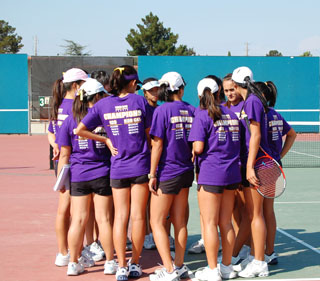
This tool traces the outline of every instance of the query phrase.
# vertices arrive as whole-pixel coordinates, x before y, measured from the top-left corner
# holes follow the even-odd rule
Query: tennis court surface
[[[0,167],[0,239],[1,243],[0,268],[0,281],[59,280],[115,280],[114,276],[107,276],[103,274],[103,262],[99,262],[97,266],[89,269],[82,275],[75,277],[66,277],[66,268],[59,268],[54,265],[56,249],[56,242],[54,226],[58,195],[52,190],[55,180],[53,171],[49,170],[49,147],[46,136],[4,135],[0,135],[1,152]],[[285,168],[287,179],[287,189],[283,195],[277,199],[275,204],[278,226],[275,251],[280,255],[278,265],[269,267],[270,275],[267,279],[290,280],[320,280],[320,195],[319,191],[320,181],[320,167],[312,168]],[[196,196],[195,185],[190,192],[190,212],[188,245],[200,238],[199,214]],[[142,280],[148,280],[148,274],[153,272],[160,260],[156,250],[143,251],[141,263],[144,273]],[[192,271],[207,264],[204,253],[199,255],[186,255],[186,262]],[[314,155],[319,155],[319,149],[316,149]]]

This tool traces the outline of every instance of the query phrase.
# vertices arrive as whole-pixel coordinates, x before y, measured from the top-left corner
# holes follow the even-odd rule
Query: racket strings
[[[263,158],[257,160],[257,162],[255,166],[255,170],[257,178],[259,179],[260,185],[257,190],[265,197],[270,198],[274,198],[279,196],[283,193],[285,185],[285,181],[280,168],[274,160],[267,157]]]

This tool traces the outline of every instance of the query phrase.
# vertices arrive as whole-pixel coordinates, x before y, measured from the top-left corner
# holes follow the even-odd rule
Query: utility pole
[[[34,56],[37,56],[38,49],[37,51],[38,47],[38,40],[36,35],[34,38]]]
[[[246,43],[246,56],[250,55],[249,54],[249,48],[248,47],[249,43],[247,41]]]

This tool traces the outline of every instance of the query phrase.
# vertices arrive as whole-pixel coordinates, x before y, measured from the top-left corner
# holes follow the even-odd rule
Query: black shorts
[[[71,186],[70,193],[71,196],[83,196],[88,195],[94,193],[103,196],[108,196],[112,195],[112,191],[110,185],[110,180],[109,176],[105,176],[93,180],[80,182],[71,182]]]
[[[158,186],[161,190],[163,194],[179,194],[180,190],[183,188],[187,188],[191,187],[194,179],[194,171],[193,169],[191,170],[186,172],[171,179],[164,181],[160,181]]]
[[[131,187],[132,184],[140,184],[147,183],[149,182],[148,175],[144,175],[140,176],[128,178],[120,179],[111,179],[111,187],[114,188],[127,188]]]
[[[222,194],[225,189],[228,190],[235,190],[239,187],[239,183],[235,183],[235,184],[226,185],[222,186],[212,185],[200,185],[198,184],[197,188],[198,192],[201,188],[201,187],[207,192],[213,193]]]
[[[247,179],[246,176],[246,172],[247,170],[245,166],[241,166],[241,175],[242,179],[241,183],[243,186],[244,187],[250,187],[251,184],[250,183]]]

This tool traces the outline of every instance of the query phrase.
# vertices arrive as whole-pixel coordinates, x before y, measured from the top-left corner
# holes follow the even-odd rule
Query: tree
[[[310,51],[307,51],[305,52],[301,55],[299,56],[304,57],[312,57],[313,56]]]
[[[21,44],[22,38],[22,37],[15,34],[15,28],[9,25],[9,23],[3,20],[0,20],[0,53],[5,54],[14,54],[18,52],[25,45]]]
[[[184,56],[195,55],[195,52],[193,48],[189,48],[185,45],[179,45],[177,48],[176,46],[179,35],[171,32],[171,28],[165,28],[162,22],[160,22],[158,17],[151,12],[146,17],[141,19],[144,24],[137,24],[138,30],[130,29],[130,33],[127,35],[126,40],[129,44],[133,50],[127,50],[128,55],[132,56],[143,55],[175,55]]]
[[[268,54],[265,55],[268,56],[276,56],[274,57],[282,56],[282,53],[276,50],[270,50]]]
[[[228,52],[228,56],[231,56],[231,52],[229,50]]]
[[[83,46],[71,40],[63,40],[68,44],[60,46],[63,47],[65,51],[64,50],[64,55],[69,56],[89,56],[91,55],[90,51],[85,53],[84,54],[84,49],[88,46]]]

